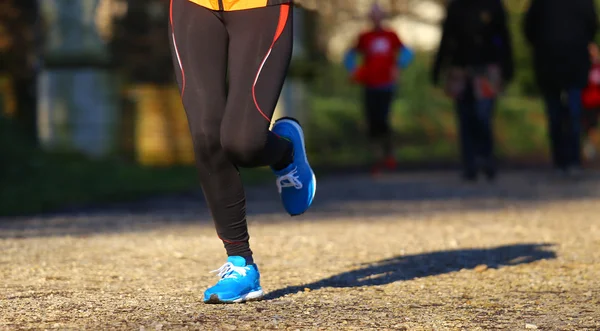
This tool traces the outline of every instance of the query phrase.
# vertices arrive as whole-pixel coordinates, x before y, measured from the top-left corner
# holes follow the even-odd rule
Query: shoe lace
[[[221,279],[232,278],[236,278],[240,275],[245,277],[247,271],[245,267],[240,267],[234,266],[231,262],[227,262],[218,269],[216,270],[211,271],[211,273],[218,273],[218,275]]]
[[[279,193],[281,193],[283,188],[290,187],[294,187],[297,189],[302,189],[303,185],[299,178],[297,174],[298,171],[296,167],[295,169],[288,173],[288,174],[280,176],[277,180],[277,185]]]

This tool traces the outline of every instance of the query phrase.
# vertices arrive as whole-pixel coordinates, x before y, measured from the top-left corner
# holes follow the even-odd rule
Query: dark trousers
[[[478,159],[483,161],[485,167],[490,168],[495,167],[493,151],[494,149],[493,124],[493,115],[495,99],[476,99],[472,91],[468,91],[456,100],[456,108],[458,120],[462,162],[465,173],[472,174],[477,171],[477,163]]]
[[[546,112],[548,120],[550,143],[553,165],[558,168],[564,169],[570,166],[581,166],[581,136],[582,130],[581,119],[582,113],[581,90],[577,89],[569,89],[566,94],[566,100],[562,98],[562,91],[558,90],[552,91],[543,91],[546,108]]]
[[[365,88],[364,93],[365,110],[369,134],[370,139],[375,143],[380,143],[385,156],[391,156],[393,153],[391,139],[391,129],[389,121],[390,112],[394,94],[393,88]]]

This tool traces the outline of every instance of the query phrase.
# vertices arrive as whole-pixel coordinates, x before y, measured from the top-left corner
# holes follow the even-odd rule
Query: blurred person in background
[[[589,45],[593,41],[598,27],[596,10],[594,0],[533,0],[526,14],[524,27],[525,35],[532,47],[536,78],[546,105],[553,163],[555,168],[566,174],[577,172],[581,166],[581,142],[582,90],[587,86],[590,67]]]
[[[594,159],[597,153],[596,149],[600,141],[600,133],[598,129],[598,121],[600,114],[600,51],[597,44],[593,43],[589,45],[590,58],[592,65],[588,77],[588,84],[582,94],[582,101],[584,112],[582,122],[585,139],[584,150],[584,156],[589,160]]]
[[[447,13],[443,26],[442,38],[434,64],[432,74],[433,83],[437,85],[443,73],[446,94],[455,100],[458,121],[463,171],[462,172],[463,180],[476,181],[481,169],[489,180],[494,180],[497,168],[494,152],[493,115],[496,99],[513,77],[512,42],[508,31],[506,10],[500,0],[453,0],[448,4]]]
[[[372,6],[369,17],[373,26],[368,30],[361,33],[356,43],[345,55],[344,64],[346,68],[351,74],[351,80],[364,87],[364,107],[369,137],[373,146],[376,161],[372,168],[373,174],[378,174],[382,169],[395,170],[397,163],[394,154],[392,131],[389,118],[392,104],[400,75],[400,69],[406,68],[414,57],[412,50],[405,45],[394,31],[385,27],[382,22],[386,15],[376,1]],[[357,60],[360,56],[363,62],[359,65]]]
[[[291,0],[172,0],[170,11],[170,41],[176,74],[193,141],[196,162],[202,188],[219,236],[224,244],[228,257],[227,262],[218,270],[219,282],[204,292],[204,303],[229,303],[260,299],[263,295],[259,274],[249,243],[248,225],[246,219],[246,197],[238,167],[253,167],[270,166],[277,177],[276,183],[285,209],[291,216],[303,214],[312,203],[316,188],[316,179],[307,159],[302,128],[296,120],[285,118],[276,121],[270,131],[272,116],[282,88],[291,59],[293,42]]]

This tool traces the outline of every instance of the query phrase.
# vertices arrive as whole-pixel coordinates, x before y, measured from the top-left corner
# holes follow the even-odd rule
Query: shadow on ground
[[[273,300],[289,294],[300,292],[307,288],[311,290],[316,290],[324,288],[342,288],[383,285],[399,281],[404,281],[422,277],[433,276],[458,271],[462,269],[472,269],[480,265],[487,265],[489,269],[530,263],[540,260],[556,258],[556,253],[549,250],[554,244],[518,244],[486,249],[466,249],[434,252],[414,255],[400,256],[365,265],[359,269],[342,273],[313,283],[287,287],[268,293],[264,299]]]

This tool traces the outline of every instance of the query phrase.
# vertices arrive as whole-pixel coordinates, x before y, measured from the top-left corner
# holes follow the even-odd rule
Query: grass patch
[[[133,201],[154,196],[196,191],[200,189],[198,177],[194,167],[153,168],[110,161],[93,161],[77,156],[46,154],[42,157],[35,157],[35,162],[32,166],[24,167],[24,172],[13,172],[12,177],[5,180],[0,191],[0,216],[11,216],[49,212],[68,207],[80,207],[117,201],[122,202]],[[245,183],[250,184],[260,183],[272,176],[268,169],[242,170],[242,177]]]

